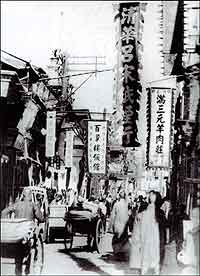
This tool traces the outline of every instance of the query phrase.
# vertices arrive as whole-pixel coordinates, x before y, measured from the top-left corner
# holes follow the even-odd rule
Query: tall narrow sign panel
[[[174,90],[173,88],[168,88],[152,87],[149,89],[150,97],[150,126],[149,139],[150,137],[149,144],[149,167],[169,168],[170,164],[170,148],[172,132],[171,128],[172,120],[172,112],[173,114],[172,106],[173,106],[172,102],[173,98]]]
[[[73,146],[74,132],[71,130],[66,130],[66,137],[65,142],[66,140],[65,158],[65,167],[70,168],[72,167],[73,163]]]
[[[88,162],[89,172],[93,174],[105,174],[106,172],[106,157],[107,137],[107,121],[88,121]]]
[[[56,132],[56,111],[48,111],[47,114],[47,127],[46,144],[46,148],[45,146],[46,151],[45,153],[46,157],[53,157],[55,154],[55,150]]]
[[[121,37],[120,41],[121,49],[121,54],[123,71],[122,75],[123,91],[123,109],[124,113],[123,120],[123,130],[122,145],[125,147],[136,147],[140,145],[137,139],[137,131],[138,133],[137,125],[139,106],[140,93],[142,89],[140,84],[138,71],[139,67],[138,54],[137,56],[139,40],[138,38],[139,26],[139,19],[140,4],[137,2],[133,3],[125,3],[120,4],[119,8],[119,12],[121,32]]]

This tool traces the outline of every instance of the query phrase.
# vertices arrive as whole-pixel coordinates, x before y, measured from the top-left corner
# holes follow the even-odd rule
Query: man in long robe
[[[111,223],[110,227],[112,228],[114,234],[113,236],[112,245],[114,254],[124,253],[128,253],[128,222],[129,218],[128,211],[128,202],[125,197],[125,191],[121,190],[119,194],[119,200],[114,204],[113,209],[111,215]]]

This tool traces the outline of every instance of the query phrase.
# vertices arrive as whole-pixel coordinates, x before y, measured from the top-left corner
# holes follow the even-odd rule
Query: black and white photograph
[[[1,0],[1,79],[0,102],[0,160],[1,258],[0,275],[82,276],[143,275],[199,275],[200,199],[200,1],[167,1],[55,1]]]

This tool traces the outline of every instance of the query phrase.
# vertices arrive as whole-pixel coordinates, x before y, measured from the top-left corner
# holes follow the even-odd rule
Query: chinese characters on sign
[[[89,172],[95,174],[105,174],[106,172],[106,157],[107,137],[107,121],[88,121],[88,162]]]
[[[139,66],[137,54],[137,37],[138,27],[139,5],[141,5],[138,2],[134,3],[120,3],[120,14],[121,36],[121,51],[123,71],[122,75],[123,87],[123,109],[124,113],[123,120],[123,146],[128,147],[133,147],[141,145],[137,141],[137,126],[136,122],[138,119],[139,103],[141,88],[141,84],[139,83],[139,79],[138,70]]]
[[[151,94],[151,109],[150,136],[149,159],[149,165],[153,167],[168,167],[169,165],[170,151],[171,119],[172,105],[172,101],[173,89],[169,88],[151,88],[150,92]]]
[[[45,153],[46,157],[53,157],[55,154],[55,150],[56,132],[56,111],[48,111],[47,114],[47,127],[46,144],[46,148],[45,146],[46,151]]]
[[[65,167],[70,168],[72,167],[73,161],[73,146],[74,132],[71,130],[67,130],[66,132],[66,136],[65,143],[66,141],[65,156]]]

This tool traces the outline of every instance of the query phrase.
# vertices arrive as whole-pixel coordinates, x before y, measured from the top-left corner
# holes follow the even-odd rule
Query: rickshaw
[[[60,239],[59,238],[63,239],[64,238],[65,228],[65,224],[64,217],[66,209],[66,204],[56,205],[52,203],[49,207],[50,208],[49,219],[47,237],[47,241],[48,243],[53,242],[56,238]]]
[[[105,219],[103,214],[102,214],[100,209],[95,213],[91,212],[90,210],[73,208],[69,208],[66,213],[65,218],[66,222],[65,231],[65,235],[64,239],[65,249],[68,250],[72,249],[74,238],[79,234],[82,236],[86,236],[87,238],[87,244],[91,249],[91,247],[99,253],[103,253],[103,238],[105,234]]]
[[[28,188],[31,189],[32,193],[32,202],[39,204],[40,204],[40,207],[43,212],[43,213],[45,220],[44,222],[39,224],[38,227],[39,227],[39,231],[41,234],[41,235],[43,242],[47,241],[48,237],[49,221],[49,211],[50,213],[49,207],[47,195],[46,190],[44,187],[33,186],[29,186]],[[26,188],[27,189],[27,186]]]
[[[43,243],[46,239],[46,234],[48,226],[48,213],[49,213],[47,197],[45,188],[33,186],[29,186],[22,188],[22,192],[25,189],[30,189],[32,196],[32,202],[39,204],[41,209],[42,209],[45,220],[45,222],[41,223],[30,221],[26,219],[18,219],[13,217],[1,219],[1,258],[2,264],[7,259],[16,259],[21,253],[22,264],[25,264],[25,273],[33,275],[40,275],[42,271],[44,260],[44,248]],[[20,201],[22,198],[22,194],[19,199]]]
[[[10,219],[1,219],[1,268],[3,263],[7,263],[11,259],[15,259],[12,263],[16,265],[16,259],[20,257],[21,265],[25,265],[25,275],[41,275],[44,261],[44,250],[42,237],[41,233],[37,224],[32,221],[29,221],[25,219],[16,219],[14,218]]]

